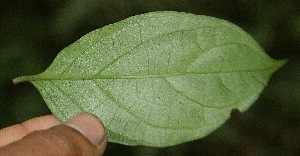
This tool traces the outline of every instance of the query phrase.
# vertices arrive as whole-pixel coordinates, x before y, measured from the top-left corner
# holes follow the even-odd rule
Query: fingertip
[[[65,124],[66,125],[75,129],[85,136],[92,144],[97,146],[99,145],[103,146],[102,145],[106,143],[106,138],[104,126],[101,120],[95,116],[91,114],[86,113],[82,113],[67,121]]]

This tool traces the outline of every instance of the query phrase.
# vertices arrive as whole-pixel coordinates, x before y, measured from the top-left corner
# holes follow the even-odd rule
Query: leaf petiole
[[[27,76],[22,76],[15,78],[12,80],[14,84],[17,84],[22,82],[35,80],[40,77],[36,76],[38,75],[25,75]]]

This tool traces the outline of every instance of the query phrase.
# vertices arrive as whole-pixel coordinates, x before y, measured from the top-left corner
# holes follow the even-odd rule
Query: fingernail
[[[66,125],[75,129],[81,133],[94,145],[98,145],[103,142],[104,142],[105,138],[105,132],[103,124],[100,119],[95,116],[91,114],[85,113],[84,113],[76,116],[65,123],[65,125]]]

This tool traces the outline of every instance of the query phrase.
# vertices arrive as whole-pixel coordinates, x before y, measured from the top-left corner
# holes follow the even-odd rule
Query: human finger
[[[34,132],[35,131],[44,130],[60,124],[62,123],[56,118],[52,115],[47,115],[45,116],[37,117],[26,121],[20,124],[14,125],[0,130],[0,147],[2,147],[11,143],[19,140],[30,133]]]
[[[47,130],[37,131],[29,134],[19,141],[11,144],[7,146],[0,148],[0,155],[8,155],[6,156],[14,155],[35,156],[46,155],[44,156],[51,155],[70,156],[79,155],[86,156],[101,155],[103,154],[106,146],[106,140],[104,128],[102,123],[99,119],[92,115],[88,114],[80,114],[67,122],[66,124],[55,126]]]

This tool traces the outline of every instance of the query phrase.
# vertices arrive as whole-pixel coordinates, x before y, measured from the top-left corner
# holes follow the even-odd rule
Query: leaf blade
[[[210,17],[174,12],[156,12],[133,17],[109,26],[94,31],[84,36],[73,44],[61,51],[55,60],[45,72],[35,76],[16,78],[14,82],[30,80],[41,93],[48,106],[56,117],[64,121],[81,112],[90,112],[101,118],[108,130],[108,137],[110,141],[131,145],[169,146],[203,137],[224,123],[230,116],[230,111],[235,108],[244,111],[255,101],[267,83],[273,72],[283,65],[283,61],[275,61],[265,54],[259,45],[246,33],[238,27],[226,21]]]

